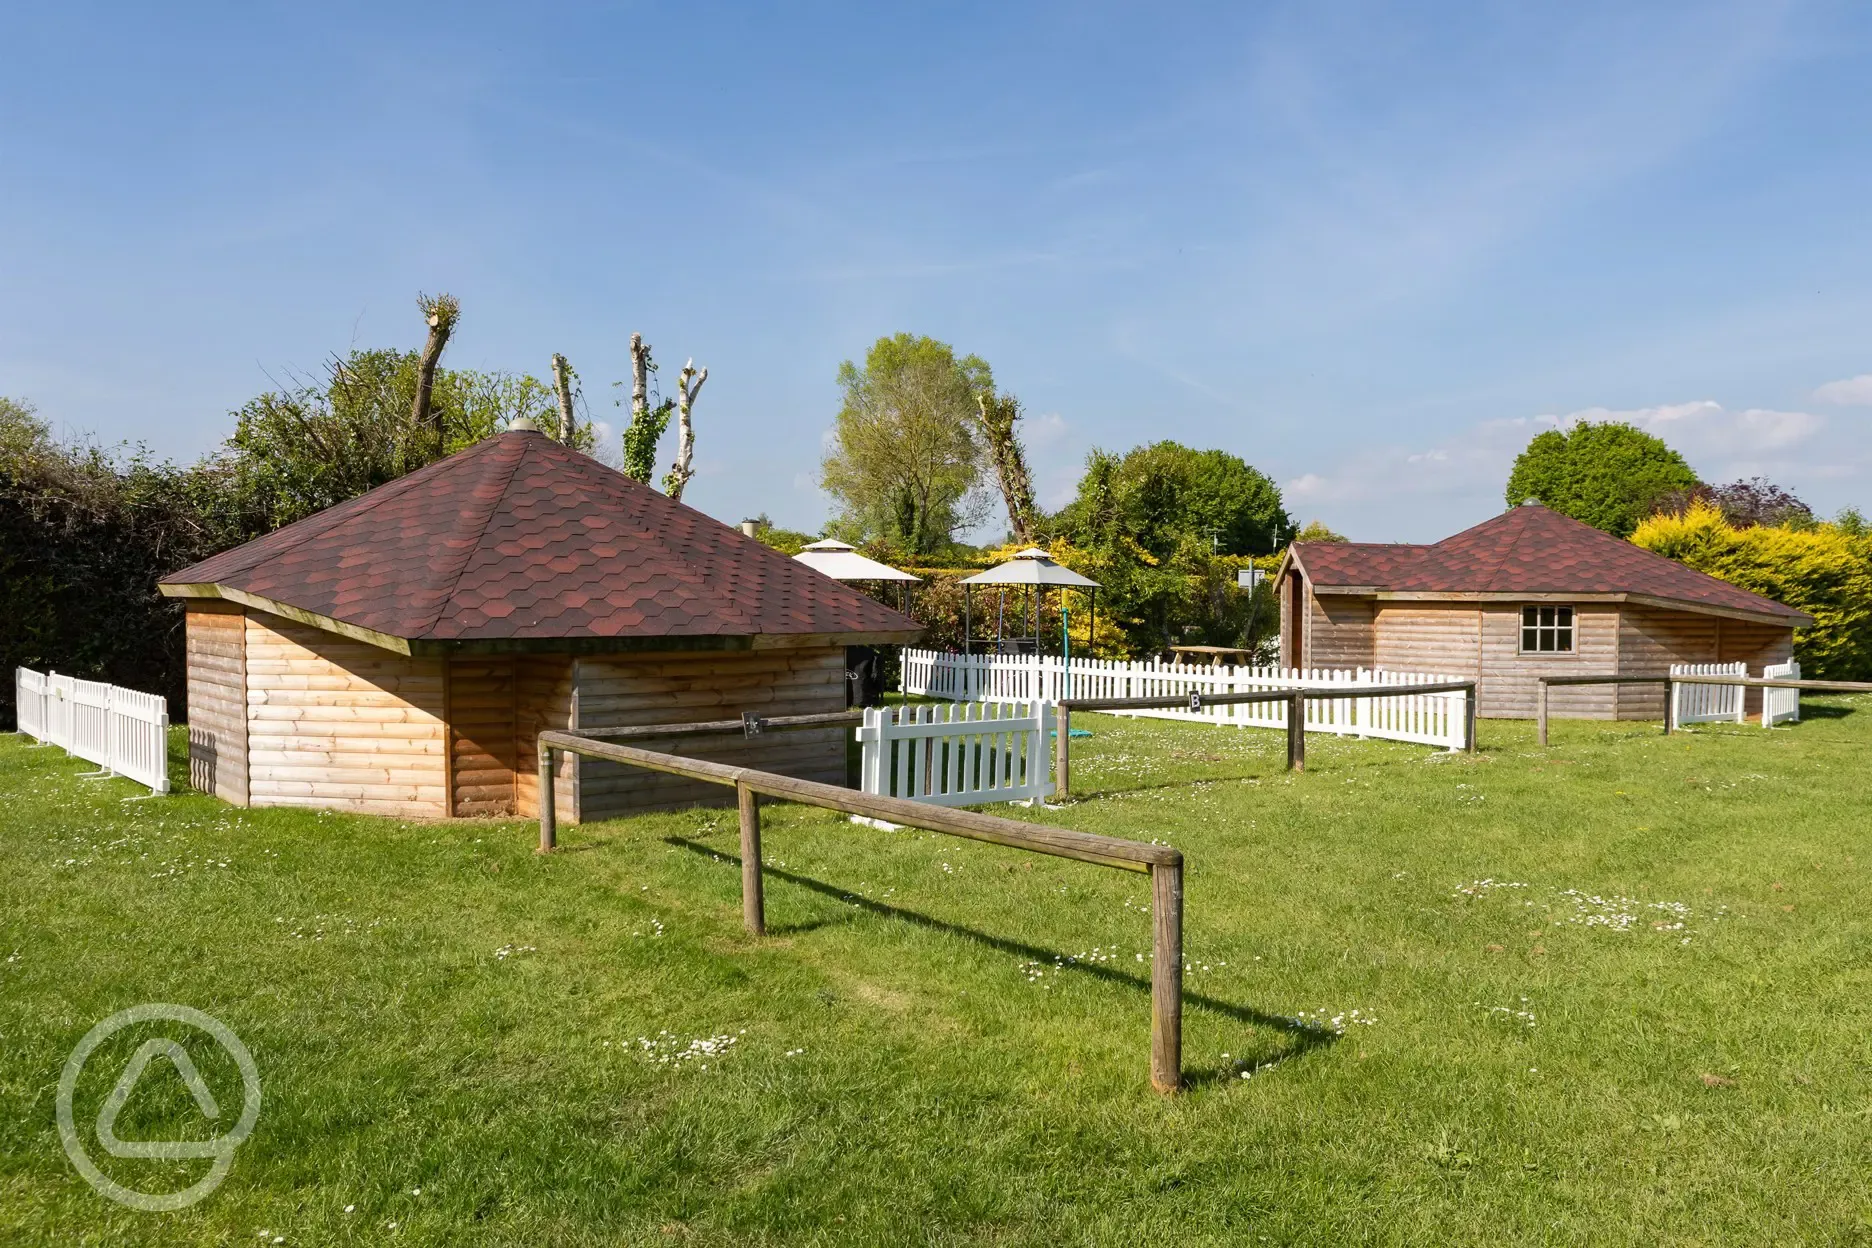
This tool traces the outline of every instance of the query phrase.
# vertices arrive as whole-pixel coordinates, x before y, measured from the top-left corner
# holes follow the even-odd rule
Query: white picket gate
[[[149,786],[154,793],[168,793],[167,762],[167,701],[159,695],[23,668],[16,668],[16,697],[18,730],[42,742],[62,747],[67,753]]]
[[[1069,667],[1057,656],[1017,655],[959,655],[907,648],[903,654],[904,693],[963,702],[1056,701],[1066,698],[1186,697],[1191,691],[1205,695],[1298,689],[1329,690],[1337,686],[1414,685],[1452,682],[1463,677],[1373,669],[1301,669],[1187,666],[1153,661],[1120,661],[1073,658]],[[1458,750],[1467,747],[1464,694],[1460,692],[1308,701],[1306,730],[1417,743]],[[1288,709],[1284,702],[1238,705],[1210,705],[1193,712],[1186,709],[1111,712],[1131,716],[1278,729],[1286,728]]]
[[[1745,689],[1738,685],[1692,684],[1675,684],[1671,710],[1674,724],[1679,725],[1708,722],[1745,722]],[[1672,664],[1670,675],[1719,676],[1748,676],[1746,662],[1723,664]]]
[[[861,791],[946,806],[963,806],[1022,800],[1038,805],[1055,790],[1049,773],[1054,710],[1046,703],[967,702],[948,705],[930,704],[867,708],[856,734],[862,744]]]
[[[1761,724],[1766,729],[1784,722],[1800,722],[1800,689],[1764,689]],[[1802,676],[1799,662],[1791,659],[1788,663],[1765,666],[1762,677],[1771,680],[1801,680]]]

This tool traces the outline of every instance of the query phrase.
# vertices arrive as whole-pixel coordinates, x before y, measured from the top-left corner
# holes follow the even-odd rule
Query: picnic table
[[[1240,665],[1252,664],[1253,651],[1247,648],[1227,647],[1203,645],[1173,645],[1168,647],[1171,657],[1171,662],[1188,665],[1200,665],[1199,659],[1206,658],[1209,666]]]

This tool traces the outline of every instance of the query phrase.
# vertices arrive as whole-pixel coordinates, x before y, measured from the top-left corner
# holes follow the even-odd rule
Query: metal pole
[[[1183,971],[1182,921],[1183,899],[1181,860],[1173,864],[1154,864],[1151,869],[1153,896],[1152,1024],[1151,1080],[1155,1090],[1167,1094],[1178,1092],[1181,1085],[1181,994]]]
[[[1538,680],[1537,707],[1537,740],[1540,747],[1548,746],[1549,700],[1549,686],[1545,680]]]
[[[744,926],[750,935],[764,936],[764,901],[760,831],[759,794],[743,783],[736,785],[742,867]]]
[[[1472,684],[1465,692],[1465,727],[1466,751],[1474,754],[1477,750],[1478,688]]]
[[[967,657],[971,652],[972,616],[972,586],[964,585],[965,606],[964,643],[963,653]]]
[[[1676,715],[1676,699],[1674,682],[1667,676],[1664,682],[1665,699],[1664,722],[1664,735],[1669,735],[1674,731]]]
[[[539,793],[538,798],[540,824],[538,852],[543,854],[552,852],[556,845],[556,797],[553,773],[553,751],[551,746],[541,743],[538,750]]]

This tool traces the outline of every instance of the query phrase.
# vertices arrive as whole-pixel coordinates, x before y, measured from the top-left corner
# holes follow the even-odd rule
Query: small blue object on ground
[[[1069,731],[1069,739],[1088,738],[1092,737],[1093,733],[1089,730],[1077,728],[1071,728]],[[1057,739],[1057,728],[1050,735]]]

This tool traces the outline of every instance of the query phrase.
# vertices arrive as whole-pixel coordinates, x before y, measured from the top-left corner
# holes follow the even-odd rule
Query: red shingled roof
[[[1292,552],[1316,589],[1362,588],[1391,593],[1452,594],[1622,594],[1669,601],[1686,607],[1774,616],[1796,626],[1812,622],[1807,614],[1707,575],[1536,504],[1524,504],[1433,545],[1296,542]]]
[[[919,623],[602,464],[534,432],[509,431],[365,494],[163,578],[163,586],[219,586],[406,640],[739,637],[796,634],[915,634]]]

